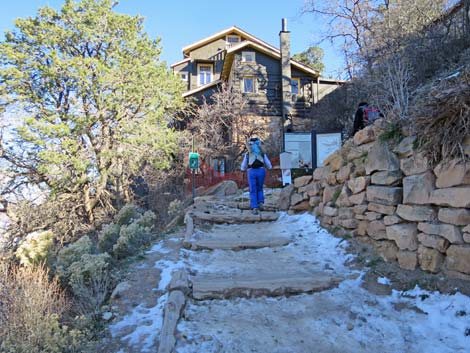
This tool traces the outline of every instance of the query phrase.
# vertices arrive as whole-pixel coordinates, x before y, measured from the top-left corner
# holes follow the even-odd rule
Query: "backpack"
[[[251,168],[256,169],[264,166],[264,153],[259,154],[251,153],[247,153],[248,163],[248,167]]]
[[[371,123],[376,120],[380,117],[380,111],[377,107],[371,106],[367,106],[364,110],[364,120],[367,122]]]

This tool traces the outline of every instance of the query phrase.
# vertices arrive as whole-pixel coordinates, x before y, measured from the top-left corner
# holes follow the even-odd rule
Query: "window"
[[[198,67],[198,86],[201,86],[210,83],[212,80],[212,65],[204,64],[199,64]]]
[[[187,73],[180,73],[181,78],[183,81],[187,81],[188,79],[188,77]]]
[[[255,53],[253,52],[242,52],[242,62],[255,62]]]
[[[294,95],[298,95],[300,90],[300,78],[292,78],[291,81],[291,93]]]
[[[240,43],[241,39],[240,36],[236,35],[227,35],[226,40],[226,47],[228,48],[233,46],[239,43]]]
[[[247,77],[243,77],[242,85],[242,92],[245,93],[255,93],[255,81],[253,76],[245,76]]]

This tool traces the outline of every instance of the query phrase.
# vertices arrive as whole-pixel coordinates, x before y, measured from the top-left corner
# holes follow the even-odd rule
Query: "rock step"
[[[194,250],[206,249],[213,250],[219,249],[224,250],[258,249],[258,248],[283,246],[288,244],[293,240],[290,236],[263,234],[239,234],[235,233],[215,234],[206,234],[198,234],[195,236],[202,236],[198,239],[196,238],[191,239],[188,244],[184,244],[185,246]]]
[[[343,279],[330,273],[322,272],[297,272],[293,273],[263,272],[265,273],[256,272],[256,273],[228,275],[214,273],[202,274],[190,277],[192,284],[192,292],[193,298],[197,300],[212,299],[221,299],[235,297],[282,296],[280,295],[307,293],[317,292],[330,289],[337,286]]]
[[[237,209],[227,209],[225,210],[216,211],[208,212],[192,211],[191,216],[194,220],[198,220],[210,222],[215,223],[227,223],[231,224],[240,223],[245,223],[266,222],[275,221],[279,218],[279,214],[275,212],[270,212],[266,211],[260,212],[256,215],[249,211],[244,211]]]

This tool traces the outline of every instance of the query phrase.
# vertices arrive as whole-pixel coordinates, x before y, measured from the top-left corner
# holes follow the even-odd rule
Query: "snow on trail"
[[[280,270],[285,263],[294,262],[300,266],[328,271],[350,277],[336,288],[318,293],[274,298],[263,297],[250,299],[212,300],[188,303],[185,313],[178,326],[179,335],[176,349],[177,353],[240,353],[245,352],[296,353],[369,352],[412,353],[416,352],[439,353],[469,352],[470,342],[470,298],[459,293],[448,295],[425,291],[418,288],[404,292],[393,290],[391,295],[376,295],[361,287],[365,272],[350,269],[345,264],[354,257],[346,252],[347,242],[334,237],[321,227],[314,217],[307,214],[290,216],[283,213],[277,222],[261,225],[265,231],[278,231],[293,237],[293,242],[285,247],[235,251],[192,251],[181,249],[179,260],[162,259],[154,264],[162,270],[161,279],[154,290],[163,290],[168,285],[173,271],[184,267],[192,271],[216,272],[226,268],[241,271],[251,269],[258,257],[278,256]],[[166,294],[160,297],[155,307],[146,309],[138,306],[121,321],[113,324],[110,331],[115,333],[127,327],[135,328],[122,339],[133,345],[137,341],[144,341],[142,352],[155,351],[150,343],[159,337],[162,321],[163,308],[167,298]],[[151,249],[166,255],[168,251],[163,242],[159,242]],[[246,225],[224,225],[227,231],[243,230]],[[382,277],[377,282],[385,286],[391,285],[389,279]],[[241,253],[245,262],[239,263]]]

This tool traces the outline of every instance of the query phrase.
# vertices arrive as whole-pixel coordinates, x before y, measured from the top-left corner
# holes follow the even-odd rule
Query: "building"
[[[287,21],[283,19],[280,34],[280,49],[273,46],[235,26],[226,29],[183,48],[184,59],[171,65],[172,71],[187,83],[187,89],[183,97],[192,97],[201,103],[203,98],[209,98],[224,81],[234,90],[239,90],[248,101],[247,114],[258,124],[262,124],[270,139],[271,151],[277,154],[285,149],[287,138],[286,133],[311,133],[312,108],[323,97],[338,88],[343,82],[321,78],[319,72],[291,58],[290,53],[290,33],[287,29]]]

